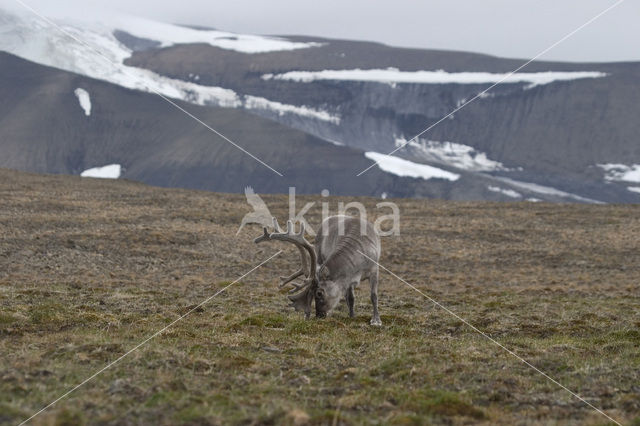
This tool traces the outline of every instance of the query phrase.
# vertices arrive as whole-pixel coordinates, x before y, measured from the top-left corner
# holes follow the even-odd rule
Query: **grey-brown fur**
[[[289,221],[286,232],[281,232],[274,218],[275,233],[269,234],[265,228],[264,235],[256,239],[257,243],[268,240],[280,240],[294,243],[300,250],[302,269],[284,279],[281,287],[299,276],[305,275],[304,285],[295,285],[294,291],[302,290],[296,294],[289,297],[295,309],[303,311],[309,318],[312,302],[315,301],[316,317],[324,317],[337,306],[342,298],[346,300],[350,316],[354,317],[354,289],[363,280],[368,279],[370,283],[370,295],[373,308],[372,325],[381,325],[378,309],[378,261],[381,249],[380,240],[372,224],[362,219],[348,216],[332,216],[323,221],[317,233],[315,244],[311,246],[304,238],[304,228],[297,234]],[[310,265],[308,265],[305,252],[309,254]]]

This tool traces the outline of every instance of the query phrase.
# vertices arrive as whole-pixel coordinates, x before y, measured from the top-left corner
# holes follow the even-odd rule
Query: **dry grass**
[[[409,424],[607,424],[601,416],[387,274],[381,280],[382,329],[369,327],[370,309],[366,282],[356,293],[357,317],[349,320],[343,307],[326,320],[306,320],[286,307],[285,296],[277,291],[277,277],[296,268],[297,252],[288,250],[35,419],[32,424]],[[0,423],[16,424],[283,247],[252,244],[260,229],[248,226],[236,237],[237,224],[248,209],[242,196],[153,188],[131,183],[29,175],[0,171]],[[381,263],[624,423],[639,423],[640,409],[640,212],[638,206],[598,206],[516,203],[504,204],[401,200],[402,237],[384,239]],[[286,215],[285,196],[270,196],[265,199],[279,217]],[[316,225],[320,219],[319,207],[308,218]],[[375,212],[376,199],[361,199]]]

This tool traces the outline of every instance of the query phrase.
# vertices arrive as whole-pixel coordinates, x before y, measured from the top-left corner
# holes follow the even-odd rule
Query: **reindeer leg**
[[[373,316],[370,322],[371,325],[376,326],[381,326],[382,324],[379,314],[378,309],[378,296],[377,292],[378,288],[378,268],[376,265],[375,270],[372,271],[369,279],[371,287],[371,301],[373,309]]]
[[[355,299],[354,290],[354,286],[358,284],[354,283],[349,286],[349,287],[347,291],[346,298],[347,303],[349,310],[349,315],[352,319],[355,315],[354,310]]]

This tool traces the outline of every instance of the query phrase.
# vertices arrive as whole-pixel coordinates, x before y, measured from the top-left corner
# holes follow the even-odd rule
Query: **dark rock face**
[[[0,53],[0,98],[0,167],[41,173],[78,174],[89,168],[115,163],[124,166],[122,177],[155,185],[201,189],[223,192],[242,192],[248,184],[260,193],[287,193],[289,186],[295,186],[299,193],[318,193],[324,188],[337,195],[363,194],[377,196],[386,191],[389,195],[412,196],[418,193],[431,197],[444,196],[447,182],[428,185],[423,180],[399,177],[374,169],[366,179],[356,179],[354,170],[366,168],[371,162],[358,150],[334,145],[310,135],[236,109],[202,107],[181,103],[183,107],[280,172],[280,176],[208,130],[155,95],[130,90],[70,73],[34,64],[8,54]],[[82,88],[89,93],[92,105],[90,117],[85,115],[74,93],[75,88]]]
[[[124,31],[117,30],[113,32],[114,37],[124,45],[133,51],[145,51],[153,49],[160,47],[161,43],[157,41],[138,37],[132,35]]]
[[[201,83],[230,88],[241,94],[261,96],[274,101],[326,110],[341,117],[339,125],[258,110],[253,112],[316,136],[361,149],[388,152],[394,149],[396,137],[411,138],[444,117],[464,101],[472,98],[491,84],[389,84],[346,81],[316,81],[308,83],[261,79],[264,74],[275,74],[295,70],[356,69],[396,67],[404,71],[425,70],[509,72],[525,62],[476,54],[394,48],[377,44],[293,37],[297,40],[325,42],[323,47],[249,55],[204,45],[182,45],[151,52],[136,52],[126,63],[184,80],[191,73],[200,75]],[[494,173],[547,185],[606,201],[637,202],[638,195],[627,191],[623,184],[604,182],[602,170],[595,166],[601,163],[640,164],[639,122],[640,63],[583,64],[575,63],[533,62],[521,72],[562,71],[595,71],[607,73],[606,77],[571,80],[530,87],[525,83],[501,84],[492,89],[489,96],[479,98],[423,135],[424,140],[449,141],[470,146],[517,171]],[[408,150],[397,154],[418,161]]]
[[[638,202],[640,195],[627,189],[633,183],[605,181],[601,163],[640,164],[639,126],[640,63],[584,64],[548,62],[532,62],[522,72],[563,71],[593,71],[608,73],[606,77],[561,81],[530,87],[525,83],[502,84],[446,119],[441,119],[491,84],[393,84],[330,80],[305,83],[262,78],[266,75],[298,70],[397,68],[403,71],[433,70],[507,73],[525,62],[471,53],[397,48],[371,43],[289,36],[290,40],[319,42],[322,46],[298,50],[248,54],[201,44],[185,44],[159,49],[159,43],[116,30],[116,38],[135,52],[125,63],[180,80],[234,90],[242,100],[252,95],[289,105],[310,107],[340,117],[340,123],[266,109],[226,109],[180,104],[287,176],[282,178],[156,97],[38,65],[2,53],[0,93],[7,102],[0,103],[0,166],[30,171],[76,174],[87,168],[116,162],[126,167],[124,177],[158,185],[240,192],[248,184],[263,192],[285,192],[290,184],[305,192],[318,192],[325,187],[335,194],[435,197],[459,200],[507,200],[533,198],[552,201]],[[361,177],[355,176],[373,163],[363,155],[365,150],[386,153],[395,149],[397,139],[408,139],[435,125],[421,136],[421,141],[448,141],[465,145],[504,165],[503,169],[480,172],[434,161],[414,146],[397,151],[396,155],[460,174],[459,180],[401,178],[374,167]],[[79,86],[91,94],[93,109],[91,116],[84,117],[72,92]],[[504,178],[553,187],[560,192],[515,184]],[[517,191],[518,196],[509,195],[504,190]]]

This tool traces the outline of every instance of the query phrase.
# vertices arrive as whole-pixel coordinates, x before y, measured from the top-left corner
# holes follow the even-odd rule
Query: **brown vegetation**
[[[371,328],[367,282],[356,293],[357,318],[349,319],[343,307],[325,320],[306,320],[286,306],[286,297],[277,290],[278,276],[296,269],[298,253],[283,245],[284,252],[33,420],[33,424],[359,424],[363,423],[404,424],[607,424],[602,416],[388,274],[381,273],[380,300],[383,328]],[[249,211],[243,196],[149,187],[129,182],[29,175],[0,169],[0,423],[17,424],[277,251],[278,247],[258,247],[251,242],[261,229],[250,225],[234,236],[243,215]],[[401,237],[384,238],[381,263],[618,420],[629,424],[640,415],[640,214],[637,206],[600,206],[521,203],[465,203],[424,200],[397,200],[402,212]],[[265,196],[265,200],[279,218],[286,215],[286,196]],[[320,223],[320,207],[307,216],[312,225]],[[374,214],[377,200],[361,198]],[[321,197],[301,197],[299,206]],[[330,199],[334,211],[339,199]]]

